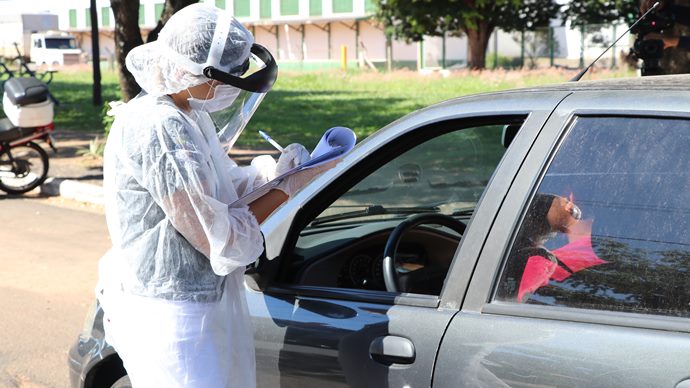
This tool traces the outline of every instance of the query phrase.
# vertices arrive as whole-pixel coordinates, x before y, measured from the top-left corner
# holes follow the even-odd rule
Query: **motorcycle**
[[[54,132],[53,113],[54,100],[51,95],[46,84],[33,77],[13,77],[4,82],[3,109],[8,118],[0,119],[0,190],[10,194],[22,194],[32,190],[44,182],[47,176],[49,165],[48,155],[44,149],[34,141],[43,140],[57,153],[52,133]]]

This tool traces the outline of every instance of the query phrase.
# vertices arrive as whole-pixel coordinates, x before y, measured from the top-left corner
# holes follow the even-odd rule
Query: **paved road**
[[[93,289],[95,285],[98,259],[110,246],[102,210],[97,207],[79,204],[56,198],[12,198],[0,194],[0,387],[68,387],[67,352],[80,330],[88,307],[93,299]]]

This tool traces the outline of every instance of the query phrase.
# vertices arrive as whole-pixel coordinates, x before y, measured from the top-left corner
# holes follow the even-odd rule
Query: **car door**
[[[267,252],[275,251],[275,233],[286,233],[279,257],[264,261],[248,280],[247,296],[255,331],[258,385],[287,387],[334,386],[377,387],[430,386],[437,350],[448,324],[458,308],[439,307],[439,294],[408,292],[399,293],[387,292],[376,285],[376,275],[364,275],[355,281],[348,278],[363,267],[358,263],[352,273],[347,265],[364,260],[354,251],[360,245],[381,249],[390,230],[406,218],[399,214],[385,214],[375,219],[349,219],[315,228],[315,218],[332,215],[333,207],[354,206],[344,203],[357,196],[373,203],[385,202],[375,209],[403,208],[398,199],[405,198],[404,208],[428,208],[426,198],[439,199],[422,188],[440,188],[477,205],[471,222],[467,212],[457,217],[468,224],[460,244],[465,247],[464,254],[470,256],[477,253],[478,241],[472,240],[483,235],[491,220],[476,220],[483,214],[491,214],[499,205],[529,147],[554,107],[564,97],[562,92],[529,98],[524,95],[477,99],[467,104],[469,108],[481,107],[480,112],[449,106],[443,107],[444,116],[431,121],[429,111],[411,119],[423,123],[412,125],[403,121],[387,133],[376,135],[360,146],[359,154],[345,160],[341,169],[321,178],[293,200],[304,201],[299,210],[286,206],[273,216],[267,231]],[[430,256],[447,256],[449,263],[457,253],[458,236],[431,228],[416,233],[437,235],[438,247],[426,248]],[[500,150],[502,130],[508,126],[520,129],[519,145]],[[403,242],[406,263],[414,268],[417,248]],[[366,269],[378,264],[372,253]],[[467,282],[469,276],[454,278],[453,283]],[[463,168],[448,171],[454,160]],[[448,153],[455,143],[459,153]],[[503,106],[508,107],[505,113],[499,114]],[[390,186],[391,175],[397,183]]]
[[[662,387],[686,387],[690,385],[690,299],[687,275],[690,270],[690,153],[690,106],[687,92],[658,93],[642,107],[638,102],[648,100],[649,92],[631,91],[625,92],[581,92],[567,98],[546,125],[517,176],[487,238],[460,313],[453,318],[440,348],[434,376],[434,387],[477,386]],[[564,223],[553,222],[552,211],[560,210],[559,201],[580,211],[565,213]]]

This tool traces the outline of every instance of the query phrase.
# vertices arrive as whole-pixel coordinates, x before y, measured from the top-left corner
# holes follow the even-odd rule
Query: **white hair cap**
[[[205,67],[212,66],[225,72],[241,74],[243,66],[249,57],[251,47],[254,42],[252,34],[239,22],[224,11],[212,6],[198,3],[188,6],[175,13],[163,27],[156,41],[136,47],[130,51],[126,58],[126,67],[133,75],[138,84],[149,94],[155,96],[175,93],[210,80],[202,74]]]

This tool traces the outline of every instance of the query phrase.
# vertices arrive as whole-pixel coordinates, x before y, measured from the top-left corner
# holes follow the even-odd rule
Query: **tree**
[[[639,0],[572,0],[562,9],[563,20],[564,24],[567,20],[571,21],[571,25],[578,27],[595,24],[608,24],[625,21],[630,25],[637,18],[639,7]]]
[[[138,23],[138,15],[140,3],[139,0],[111,0],[111,7],[113,11],[115,22],[115,40],[116,56],[118,67],[120,87],[122,92],[123,99],[127,101],[137,95],[141,90],[140,86],[136,82],[133,76],[127,69],[125,65],[125,59],[127,55],[133,48],[143,44],[143,40],[141,34]]]
[[[102,104],[100,60],[100,54],[99,41],[96,6],[96,0],[90,0],[89,17],[91,22],[92,44],[93,84],[93,102],[94,106],[101,106]]]
[[[452,35],[467,35],[469,47],[468,67],[475,69],[485,68],[485,56],[490,37],[495,28],[500,28],[506,31],[535,28],[548,25],[549,20],[557,15],[559,6],[552,0],[403,0],[380,0],[376,16],[385,26],[388,35],[408,41],[421,41],[424,36],[441,36],[448,31]]]
[[[122,91],[123,100],[128,101],[139,93],[141,89],[130,72],[126,68],[125,63],[125,59],[128,53],[134,48],[144,43],[138,23],[140,0],[111,0],[111,6],[115,20],[115,38],[116,56],[118,65],[120,86]],[[147,43],[157,39],[158,33],[173,14],[188,5],[198,2],[198,0],[166,0],[161,17],[156,27],[149,34],[147,38]]]

